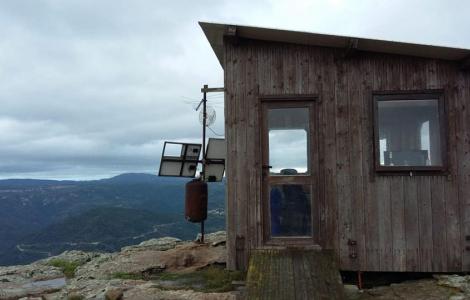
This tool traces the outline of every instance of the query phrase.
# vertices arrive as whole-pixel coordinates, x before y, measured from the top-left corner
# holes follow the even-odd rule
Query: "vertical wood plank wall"
[[[261,172],[259,109],[258,95],[305,94],[318,94],[318,117],[320,197],[318,201],[320,226],[319,240],[322,247],[335,250],[342,270],[439,272],[450,271],[470,271],[470,255],[464,248],[470,245],[465,236],[470,234],[470,74],[459,71],[457,63],[428,59],[371,53],[363,53],[344,59],[342,50],[247,40],[241,40],[237,45],[225,43],[225,80],[226,94],[225,113],[228,156],[227,169],[227,219],[229,268],[246,268],[251,249],[262,248]],[[373,145],[372,92],[390,90],[420,90],[425,89],[444,89],[447,114],[449,175],[405,176],[401,175],[387,176],[376,174],[373,168]],[[353,250],[348,243],[349,239],[358,242]],[[358,254],[356,258],[349,257],[352,250]]]

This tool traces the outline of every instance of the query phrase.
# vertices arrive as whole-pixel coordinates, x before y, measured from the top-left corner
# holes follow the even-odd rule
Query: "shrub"
[[[74,277],[76,268],[81,265],[79,262],[69,261],[61,259],[53,259],[48,262],[48,266],[49,265],[60,268],[61,270],[67,278],[71,278]]]

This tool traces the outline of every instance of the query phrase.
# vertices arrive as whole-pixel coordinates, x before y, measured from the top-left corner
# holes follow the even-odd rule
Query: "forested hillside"
[[[193,239],[199,231],[199,224],[188,223],[184,218],[184,186],[188,179],[158,177],[150,174],[123,174],[112,178],[92,181],[11,180],[0,180],[0,265],[22,264],[67,250],[76,249],[92,251],[117,251],[120,247],[132,244],[155,237],[172,236],[184,239]],[[206,224],[207,231],[224,230],[224,183],[209,183],[209,215]]]

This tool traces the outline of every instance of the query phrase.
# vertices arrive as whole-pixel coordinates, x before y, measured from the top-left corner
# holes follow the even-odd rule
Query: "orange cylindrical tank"
[[[208,190],[207,183],[196,179],[191,181],[186,184],[185,203],[185,217],[188,221],[193,222],[200,222],[204,221],[207,217]]]

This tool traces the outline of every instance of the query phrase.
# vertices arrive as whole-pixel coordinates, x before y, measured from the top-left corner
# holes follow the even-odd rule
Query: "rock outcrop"
[[[0,267],[0,299],[33,299],[38,296],[42,299],[141,299],[235,299],[235,293],[230,292],[220,293],[204,293],[191,290],[181,290],[163,289],[151,279],[153,275],[165,272],[172,273],[184,273],[193,272],[214,264],[225,264],[226,260],[225,237],[225,231],[206,235],[205,244],[194,242],[184,242],[178,239],[169,237],[149,240],[134,246],[125,247],[116,253],[105,253],[74,251],[68,251],[54,257],[47,258],[25,266]],[[66,279],[61,268],[52,263],[58,261],[78,265],[73,278]]]

